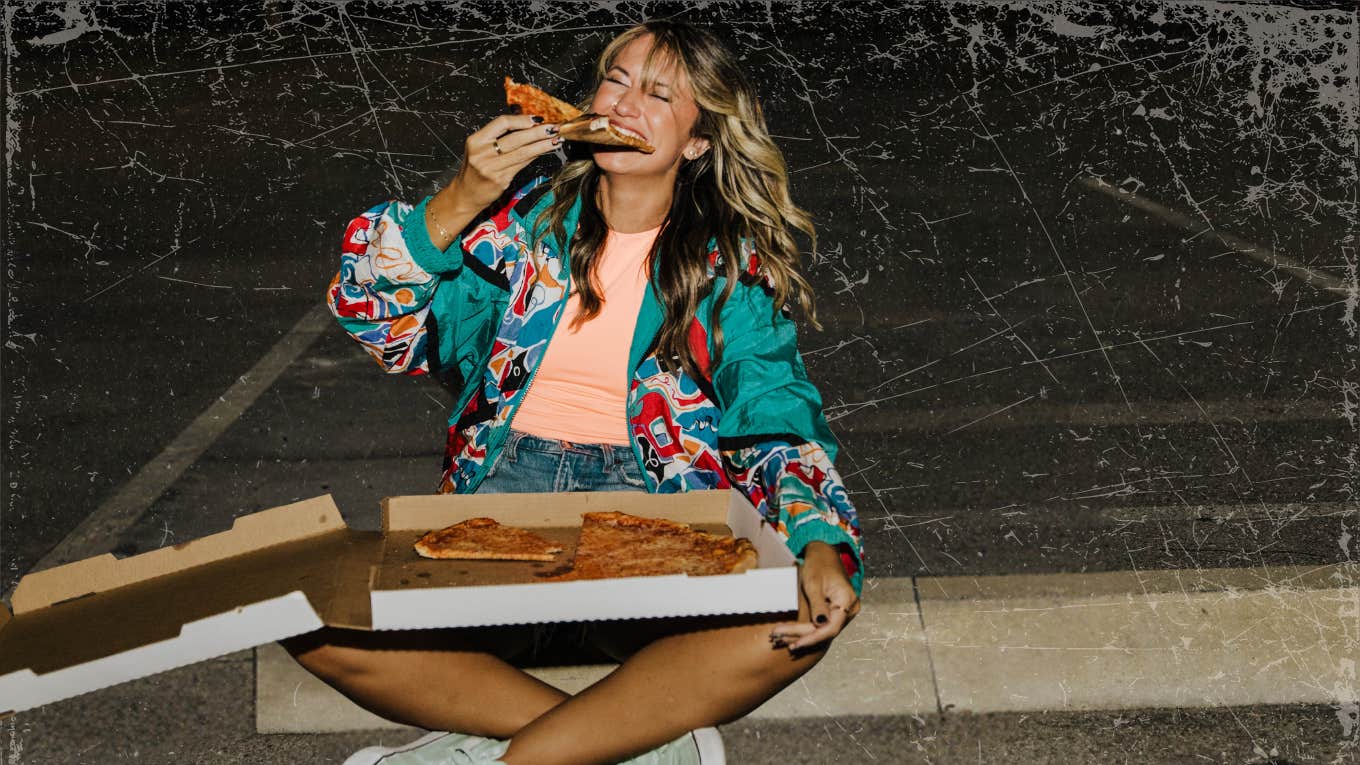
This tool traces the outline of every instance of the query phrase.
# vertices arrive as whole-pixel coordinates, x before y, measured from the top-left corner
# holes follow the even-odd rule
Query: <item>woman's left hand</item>
[[[860,602],[843,568],[837,550],[825,542],[815,541],[809,543],[804,551],[804,561],[799,570],[799,592],[801,611],[807,613],[810,621],[775,625],[771,632],[771,642],[774,647],[788,646],[791,654],[834,638],[860,611]]]

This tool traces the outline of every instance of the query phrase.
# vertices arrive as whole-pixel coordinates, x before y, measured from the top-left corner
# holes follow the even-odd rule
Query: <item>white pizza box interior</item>
[[[24,576],[15,589],[9,608],[0,607],[0,717],[113,685],[330,626],[371,630],[466,627],[521,623],[795,611],[796,573],[794,558],[781,539],[736,489],[657,495],[628,492],[415,496],[384,499],[382,532],[349,529],[329,495],[239,517],[231,530],[123,559],[107,554]],[[703,530],[747,538],[757,547],[758,568],[732,575],[635,577],[543,583],[534,576],[562,569],[562,562],[423,560],[411,548],[420,533],[481,515],[535,531],[564,545],[558,561],[570,561],[583,512],[605,510],[673,519]]]

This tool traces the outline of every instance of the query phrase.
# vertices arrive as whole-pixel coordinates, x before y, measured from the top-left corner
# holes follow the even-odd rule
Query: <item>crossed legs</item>
[[[509,765],[588,765],[618,762],[659,746],[694,728],[726,723],[741,718],[810,669],[823,657],[825,648],[791,657],[787,650],[770,648],[769,629],[788,618],[740,616],[716,618],[613,623],[600,633],[603,648],[623,661],[619,669],[573,697],[524,673],[500,657],[517,653],[516,631],[461,631],[407,637],[403,646],[391,634],[337,631],[284,643],[299,662],[360,705],[384,717],[431,730],[447,730],[512,740],[502,760]],[[800,609],[799,622],[809,617]]]
[[[361,707],[389,720],[429,730],[443,730],[508,740],[523,727],[570,696],[511,665],[504,658],[520,653],[530,640],[524,630],[504,628],[402,632],[372,632],[329,628],[280,642],[300,664]]]

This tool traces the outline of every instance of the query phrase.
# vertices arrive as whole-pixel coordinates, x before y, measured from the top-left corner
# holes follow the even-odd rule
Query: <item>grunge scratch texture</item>
[[[592,58],[615,33],[641,19],[672,14],[711,25],[738,48],[790,167],[793,197],[813,214],[820,236],[804,259],[826,327],[819,333],[800,320],[800,348],[842,447],[837,466],[861,515],[869,577],[1172,569],[1247,568],[1360,563],[1360,243],[1356,242],[1360,149],[1360,23],[1345,3],[1305,8],[1246,2],[1043,0],[1028,2],[701,3],[698,7],[629,2],[7,2],[4,6],[3,457],[0,580],[6,590],[159,453],[319,302],[338,264],[344,223],[386,198],[415,202],[453,177],[466,135],[500,112],[505,74],[574,100],[585,93]],[[357,348],[328,334],[122,529],[111,531],[105,548],[125,555],[212,533],[240,514],[331,491],[356,525],[375,525],[378,497],[434,489],[447,396],[435,387],[383,378]],[[1338,704],[1314,757],[1343,758],[1358,745],[1360,707]],[[1350,678],[1360,646],[1360,611],[1353,603],[1334,614],[1291,617],[1340,619],[1350,641]],[[10,762],[26,761],[23,727],[11,719],[1,739]]]

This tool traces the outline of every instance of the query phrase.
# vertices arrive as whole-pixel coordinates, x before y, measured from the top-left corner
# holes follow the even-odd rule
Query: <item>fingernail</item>
[[[533,122],[536,124],[542,123],[545,119],[541,116],[535,115],[532,118]]]
[[[559,136],[559,137],[554,138],[551,143],[553,145],[557,145],[561,144],[563,139]]]
[[[828,617],[823,614],[819,614],[815,620],[818,624],[824,624],[828,621]]]
[[[554,125],[551,125],[545,128],[545,132],[549,135],[554,135],[558,133],[558,126]]]

